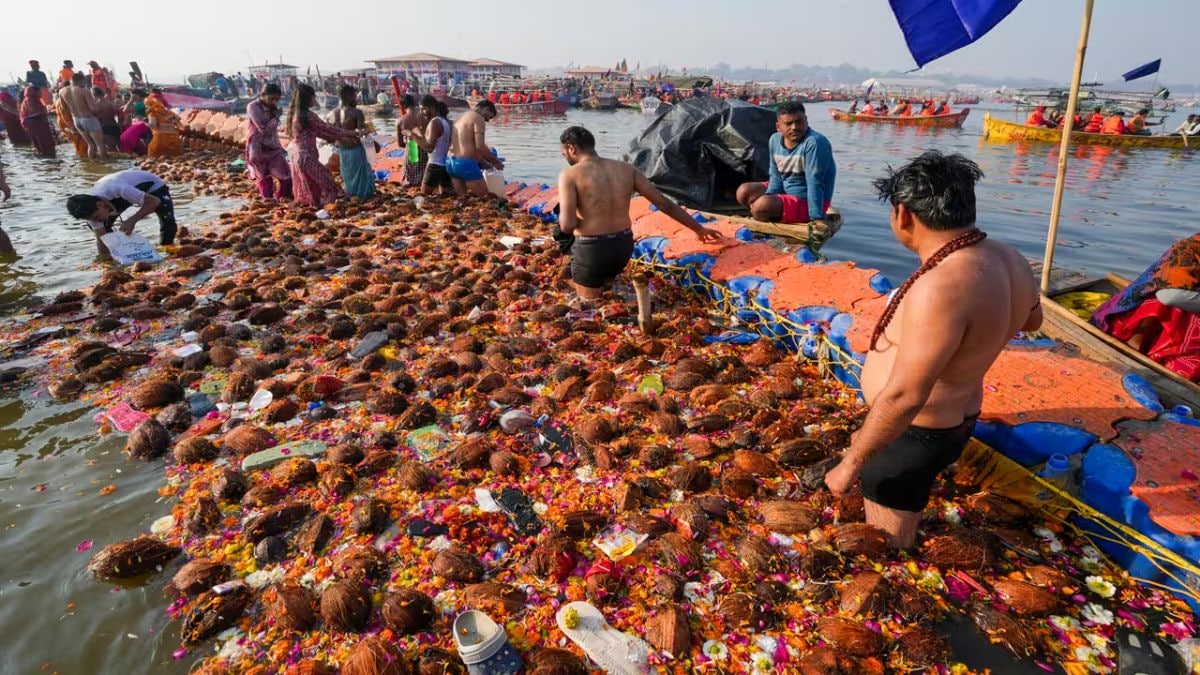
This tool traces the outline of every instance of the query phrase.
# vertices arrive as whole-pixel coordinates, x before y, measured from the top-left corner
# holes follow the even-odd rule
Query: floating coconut
[[[730,501],[724,497],[717,495],[697,495],[689,498],[689,502],[696,505],[701,509],[712,519],[724,522],[729,522],[729,516],[737,511],[737,507]]]
[[[248,482],[244,474],[234,469],[224,467],[211,483],[211,492],[214,498],[223,501],[236,501],[242,498],[248,488]]]
[[[174,382],[161,379],[154,379],[139,385],[129,392],[128,399],[134,408],[144,411],[160,408],[182,400],[183,396],[183,389]]]
[[[172,578],[172,585],[180,592],[186,595],[192,595],[209,589],[229,579],[231,571],[228,565],[210,560],[204,559],[193,559],[181,567]]]
[[[280,534],[308,517],[313,512],[310,504],[306,502],[291,502],[272,507],[247,521],[243,527],[243,535],[250,541],[255,543],[270,535]]]
[[[463,596],[468,606],[496,617],[504,617],[519,612],[524,606],[527,599],[526,593],[519,588],[506,584],[494,582],[484,582],[466,586]]]
[[[93,556],[87,568],[98,578],[108,579],[133,578],[149,572],[157,570],[181,553],[181,549],[164,543],[151,537],[143,536],[135,539],[118,542],[106,546]]]
[[[880,573],[873,571],[864,571],[855,575],[848,584],[842,587],[839,605],[841,610],[851,615],[860,614],[868,615],[885,610],[888,603],[888,589],[886,580]]]
[[[757,495],[759,491],[759,485],[753,476],[735,468],[730,468],[723,471],[721,475],[721,489],[723,494],[734,499],[748,499]]]
[[[582,660],[570,651],[554,648],[538,649],[531,657],[528,671],[529,675],[587,675],[589,670]]]
[[[677,489],[686,492],[703,492],[711,486],[711,475],[706,467],[697,462],[688,462],[673,470],[670,477],[672,485]]]
[[[405,461],[400,464],[397,474],[398,483],[404,488],[418,492],[424,492],[437,483],[439,477],[438,473],[431,468],[420,462],[414,461]]]
[[[320,553],[332,536],[334,531],[334,523],[329,516],[319,513],[310,518],[297,532],[293,540],[297,550],[307,555],[314,556]]]
[[[870,558],[878,558],[887,554],[889,550],[889,541],[887,533],[873,526],[863,523],[849,523],[835,527],[830,538],[837,550],[848,555],[864,555]]]
[[[243,424],[227,432],[221,439],[223,446],[240,455],[246,455],[266,449],[275,444],[275,438],[271,433],[260,427],[248,424]]]
[[[585,510],[574,510],[561,515],[561,532],[569,538],[577,540],[591,538],[606,526],[611,521],[606,514]]]
[[[900,637],[897,643],[898,650],[906,664],[914,668],[929,669],[944,665],[954,656],[949,640],[943,635],[934,629],[924,626],[915,626],[904,632]]]
[[[1031,583],[1013,579],[999,579],[992,582],[991,585],[997,596],[1016,613],[1026,615],[1043,615],[1055,612],[1061,604],[1057,596]]]
[[[317,599],[311,591],[296,582],[286,581],[269,587],[263,594],[262,599],[268,618],[275,626],[284,630],[304,632],[310,630],[316,622],[317,610]]]
[[[1033,565],[1023,570],[1030,582],[1038,586],[1055,589],[1060,591],[1066,588],[1079,585],[1076,581],[1060,570],[1046,565]]]
[[[178,440],[173,449],[173,454],[175,461],[181,464],[192,464],[211,461],[218,456],[218,450],[210,441],[203,437],[194,436]]]
[[[451,582],[468,583],[476,583],[482,579],[484,572],[483,564],[474,556],[464,551],[456,549],[443,549],[437,554],[432,563],[431,568],[434,574],[442,577]]]
[[[436,421],[438,414],[436,409],[429,403],[424,401],[410,407],[401,414],[397,420],[397,424],[398,428],[406,430],[414,430],[431,424]]]
[[[522,464],[516,455],[510,452],[501,450],[492,453],[489,458],[489,465],[492,471],[498,475],[503,476],[517,477],[521,475],[523,471]]]
[[[349,632],[358,632],[364,628],[371,613],[371,596],[367,588],[358,580],[344,580],[335,582],[326,588],[320,595],[320,613],[326,625],[334,630]]]
[[[815,511],[797,502],[782,500],[773,500],[761,503],[758,509],[766,527],[772,531],[787,534],[797,534],[806,533],[816,527],[820,519],[820,515]]]
[[[356,474],[361,477],[367,477],[372,476],[388,469],[395,465],[398,459],[397,453],[393,450],[382,448],[377,448],[370,451],[355,468]]]
[[[257,543],[254,548],[254,554],[255,560],[264,565],[282,561],[287,555],[287,543],[281,536],[268,536]]]
[[[788,440],[776,447],[776,458],[780,466],[798,469],[804,468],[828,456],[828,451],[814,438],[807,437]]]
[[[382,637],[373,636],[364,639],[353,647],[339,671],[343,675],[409,675],[410,669],[402,650],[390,641]]]
[[[678,532],[687,538],[698,541],[703,541],[708,535],[710,528],[708,516],[700,507],[693,503],[686,502],[671,508],[671,517],[675,524]]]
[[[692,646],[693,641],[687,614],[681,606],[672,604],[660,607],[653,612],[647,620],[645,628],[646,640],[659,651],[664,652],[674,658],[685,658]]]
[[[402,588],[388,593],[382,605],[382,615],[385,625],[397,635],[406,635],[427,630],[432,626],[438,614],[431,598],[417,590],[409,588]]]
[[[777,549],[766,539],[760,536],[752,534],[747,534],[737,541],[736,547],[737,555],[746,569],[755,574],[760,575],[781,572],[786,566],[784,559]]]
[[[858,621],[842,617],[826,617],[819,620],[817,624],[817,630],[820,637],[850,656],[859,657],[871,657],[882,651],[885,641],[881,634],[868,628]]]
[[[361,448],[356,445],[344,444],[340,444],[329,448],[325,456],[328,461],[338,464],[349,465],[356,465],[363,460],[364,454]]]
[[[222,590],[219,594],[216,590],[203,592],[191,606],[183,620],[181,631],[185,643],[196,644],[234,625],[254,599],[251,589],[244,584],[238,583]]]
[[[970,496],[964,502],[964,506],[967,512],[989,523],[1007,525],[1015,524],[1028,519],[1030,514],[1026,507],[1004,496],[991,492],[981,492]]]
[[[192,534],[204,534],[216,528],[220,522],[222,517],[216,501],[211,496],[203,495],[193,501],[185,507],[181,522],[186,530]]]
[[[387,572],[387,561],[383,553],[371,546],[354,545],[342,550],[333,561],[333,572],[341,578],[349,580],[377,579]]]
[[[285,487],[292,487],[316,481],[317,477],[317,469],[315,464],[312,460],[301,457],[293,457],[283,461],[272,468],[270,472],[273,481]]]
[[[384,504],[373,498],[367,498],[357,503],[352,510],[350,518],[350,527],[356,534],[378,534],[388,522],[388,510]]]
[[[576,556],[575,545],[569,538],[558,536],[550,536],[538,542],[528,558],[528,566],[533,573],[544,580],[559,582],[565,580],[575,566]]]
[[[159,457],[167,451],[171,443],[170,434],[164,426],[154,418],[143,420],[130,434],[124,449],[132,456],[139,459],[153,459]]]
[[[723,595],[717,604],[715,611],[724,621],[727,629],[756,631],[768,629],[775,619],[773,612],[768,608],[767,603],[751,594],[742,592],[736,592]]]
[[[243,495],[240,501],[241,505],[249,507],[259,508],[273,505],[279,501],[286,492],[280,486],[268,482],[264,482],[249,488]]]
[[[921,553],[924,559],[933,564],[946,567],[956,567],[964,569],[980,569],[989,564],[996,558],[992,538],[985,532],[963,528],[956,528],[948,533],[931,537],[923,544]]]
[[[438,647],[425,647],[418,657],[415,670],[416,675],[467,675],[467,670],[460,658]],[[535,662],[538,655],[551,650],[541,650],[533,655]],[[535,667],[531,664],[531,675]]]
[[[685,576],[701,568],[704,563],[703,552],[700,546],[691,540],[676,532],[667,532],[659,537],[655,543],[655,549],[659,563],[670,572]]]
[[[383,388],[372,391],[366,402],[367,409],[370,413],[378,415],[397,415],[404,412],[409,406],[406,395],[397,389],[389,388]]]
[[[987,635],[991,643],[1001,645],[1020,658],[1036,657],[1041,651],[1040,636],[1035,629],[1014,616],[996,609],[988,604],[975,604],[970,614],[977,627]]]

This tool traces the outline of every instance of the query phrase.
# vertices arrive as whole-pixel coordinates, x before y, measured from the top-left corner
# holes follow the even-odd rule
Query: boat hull
[[[507,104],[495,103],[499,115],[531,115],[564,114],[568,111],[568,104],[560,100],[538,102],[519,104]],[[473,106],[482,99],[471,99],[469,103]]]
[[[1110,135],[1072,131],[1070,141],[1074,145],[1096,145],[1114,147],[1130,147],[1178,149],[1200,145],[1200,138],[1186,138],[1179,136],[1152,136]],[[1062,130],[1026,125],[997,118],[985,114],[983,122],[983,135],[986,140],[996,142],[1033,142],[1059,144],[1062,138]]]
[[[831,118],[836,121],[869,123],[932,128],[961,128],[970,112],[968,107],[957,112],[946,115],[926,116],[914,116],[864,115],[836,109],[830,109]]]

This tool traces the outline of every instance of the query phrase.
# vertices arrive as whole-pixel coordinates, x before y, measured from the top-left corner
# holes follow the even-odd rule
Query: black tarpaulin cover
[[[700,210],[732,206],[737,186],[744,182],[767,180],[769,158],[768,140],[775,131],[775,111],[737,100],[700,98],[682,100],[657,119],[632,143],[626,159],[639,169],[662,191],[688,207]]]

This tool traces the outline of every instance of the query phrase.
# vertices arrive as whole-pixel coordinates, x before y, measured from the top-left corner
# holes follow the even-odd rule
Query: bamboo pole
[[[1060,146],[1049,228],[1043,260],[1041,279],[1041,290],[1044,294],[1049,290],[1054,252],[1056,245],[1066,174],[1071,134],[1078,101],[1078,97],[1089,36],[1094,0],[1085,0],[1085,5],[1075,63]]]

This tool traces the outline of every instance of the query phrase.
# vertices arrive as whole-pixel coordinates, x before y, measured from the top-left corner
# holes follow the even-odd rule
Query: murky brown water
[[[120,587],[93,581],[84,569],[91,553],[76,550],[86,541],[100,546],[147,531],[151,522],[171,509],[156,496],[163,477],[162,463],[129,462],[121,451],[124,439],[99,437],[87,405],[56,403],[35,391],[0,392],[0,632],[5,636],[1,673],[100,673],[185,672],[190,662],[172,659],[179,640],[166,616],[160,578],[143,587]],[[836,200],[849,224],[826,249],[827,254],[879,267],[897,280],[914,267],[914,259],[894,245],[887,230],[886,210],[874,200],[868,183],[887,165],[930,147],[967,153],[989,174],[979,193],[980,225],[1029,254],[1040,256],[1056,163],[1055,147],[987,144],[979,139],[980,115],[973,114],[964,130],[933,131],[829,123],[823,106],[811,106],[812,124],[832,140],[839,166]],[[1174,240],[1197,231],[1200,167],[1193,153],[1095,148],[1074,149],[1058,263],[1097,272],[1114,271],[1134,276]],[[60,291],[88,285],[98,274],[91,235],[66,215],[62,200],[122,164],[99,165],[74,159],[45,160],[6,145],[0,151],[15,196],[0,208],[0,218],[22,255],[16,263],[0,263],[0,321]],[[489,131],[489,138],[507,158],[510,178],[552,181],[562,166],[557,136],[568,123],[584,123],[596,133],[602,154],[618,157],[648,120],[637,112],[572,112],[566,117],[498,121]],[[193,195],[186,186],[173,186],[181,224],[194,224],[212,218],[230,203]]]

